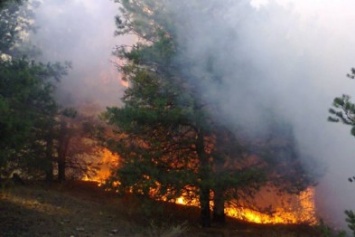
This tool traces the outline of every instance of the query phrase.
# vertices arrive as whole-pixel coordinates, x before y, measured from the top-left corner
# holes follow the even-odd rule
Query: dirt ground
[[[70,187],[57,185],[55,187],[45,185],[39,186],[10,187],[1,191],[0,196],[0,236],[8,237],[13,236],[69,236],[77,237],[82,236],[109,236],[117,234],[118,230],[123,230],[123,235],[116,236],[124,236],[130,233],[128,231],[129,224],[125,223],[122,219],[118,217],[112,205],[107,203],[108,198],[96,191],[83,190],[85,187],[74,186]]]
[[[161,216],[155,216],[154,219],[145,214],[151,210],[142,210],[141,203],[124,198],[120,198],[97,188],[96,184],[87,182],[73,183],[49,185],[43,183],[16,185],[0,189],[0,237],[99,237],[117,236],[122,237],[177,237],[181,236],[214,237],[270,237],[274,236],[285,237],[306,237],[317,236],[311,227],[264,227],[249,225],[241,225],[233,222],[224,227],[216,227],[208,229],[198,228],[196,209],[188,209],[177,211],[172,208],[170,217],[165,213]],[[182,224],[185,217],[187,221],[186,224]],[[176,212],[180,212],[180,215],[172,215]],[[168,219],[173,217],[174,221]],[[166,226],[162,221],[166,221]]]

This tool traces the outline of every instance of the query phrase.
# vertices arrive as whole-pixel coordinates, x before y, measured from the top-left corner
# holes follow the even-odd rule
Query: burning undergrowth
[[[298,198],[313,187],[302,184],[305,179],[301,174],[314,171],[319,164],[308,166],[314,157],[329,168],[328,177],[321,182],[322,189],[327,190],[319,195],[326,214],[334,219],[343,220],[343,209],[351,207],[352,199],[351,188],[345,187],[347,175],[352,173],[352,165],[348,165],[354,151],[353,143],[346,129],[339,132],[326,122],[327,110],[335,94],[349,90],[354,86],[344,80],[338,80],[353,64],[353,35],[349,34],[348,24],[353,18],[350,0],[336,2],[312,3],[305,1],[285,1],[294,3],[288,6],[281,1],[222,1],[218,0],[202,1],[177,1],[163,0],[121,1],[139,3],[135,6],[131,5],[125,13],[120,13],[117,23],[132,23],[126,28],[116,28],[117,31],[137,31],[127,39],[110,37],[115,29],[113,18],[117,12],[115,4],[88,0],[71,2],[50,0],[42,2],[42,7],[36,10],[37,21],[41,27],[33,38],[43,50],[43,57],[52,60],[73,60],[74,69],[60,87],[59,95],[63,103],[80,107],[87,102],[96,102],[100,109],[107,105],[123,106],[119,99],[124,91],[117,78],[123,75],[113,72],[110,53],[117,39],[124,49],[127,45],[135,52],[119,62],[129,63],[134,61],[140,69],[149,69],[150,75],[159,74],[162,81],[170,72],[175,83],[180,85],[182,90],[173,91],[173,86],[160,88],[155,95],[171,91],[166,102],[155,96],[140,98],[145,102],[150,102],[154,99],[165,105],[159,112],[143,119],[161,116],[176,104],[185,105],[191,102],[188,92],[200,100],[185,110],[185,115],[193,118],[197,125],[203,119],[191,116],[194,108],[209,107],[207,115],[212,115],[212,119],[236,132],[241,128],[255,139],[252,143],[259,143],[268,130],[271,118],[288,122],[294,130],[294,138],[298,144],[295,157],[302,159],[294,173],[287,165],[278,167],[278,172],[289,176],[287,180],[279,179],[279,184],[286,188],[299,189]],[[123,87],[134,86],[130,78],[134,71],[120,64],[120,72],[127,75]],[[106,168],[103,172],[86,178],[101,181],[110,173]],[[155,176],[149,173],[143,177],[145,183],[155,183]],[[210,168],[222,172],[228,162],[222,162]],[[186,155],[186,159],[193,160],[194,172],[198,172],[196,156]],[[81,154],[73,158],[73,166],[79,167],[77,160],[88,159]],[[181,196],[175,196],[179,203],[183,203],[188,199]],[[294,164],[294,159],[285,158],[284,163]],[[106,151],[98,151],[99,156],[109,156]],[[259,210],[253,205],[249,205],[250,210]],[[265,2],[255,8],[255,2]],[[146,107],[159,104],[145,103]],[[227,144],[228,139],[222,140],[221,144]],[[163,166],[172,168],[166,161]],[[200,203],[195,195],[196,206]],[[168,133],[161,133],[169,139]],[[155,133],[147,134],[148,139]],[[276,199],[265,194],[271,200]],[[68,173],[75,176],[75,171]],[[184,153],[179,150],[181,158]],[[273,208],[279,204],[272,203]],[[174,159],[179,155],[171,155]],[[213,199],[212,191],[209,199]],[[130,64],[131,69],[136,65]],[[77,138],[72,140],[77,143]]]
[[[108,108],[103,116],[105,121],[112,126],[117,136],[115,139],[107,138],[102,153],[101,167],[94,176],[83,179],[101,181],[109,179],[110,187],[122,193],[126,192],[149,196],[153,199],[171,201],[185,205],[201,206],[202,216],[209,218],[213,214],[223,219],[225,214],[244,220],[260,223],[315,223],[313,192],[314,177],[304,168],[303,159],[308,159],[301,153],[289,120],[275,109],[273,102],[268,99],[266,93],[258,93],[254,86],[259,83],[258,75],[253,72],[254,65],[243,58],[235,58],[232,54],[239,50],[239,46],[228,52],[217,44],[219,37],[214,37],[197,45],[193,38],[199,39],[206,34],[211,35],[209,30],[216,28],[222,35],[229,31],[236,34],[243,34],[243,30],[233,30],[236,25],[222,24],[224,18],[218,18],[226,9],[215,0],[200,11],[198,1],[191,4],[194,15],[189,15],[185,18],[173,9],[174,16],[169,19],[169,5],[160,12],[156,11],[163,2],[142,1],[142,5],[126,2],[128,11],[124,17],[131,18],[136,25],[117,19],[118,30],[132,30],[141,40],[130,48],[120,47],[116,54],[124,64],[119,67],[128,86],[122,99],[123,106]],[[256,11],[248,4],[241,4],[239,9],[244,9],[255,18]],[[197,19],[184,37],[180,34],[192,19]],[[216,22],[203,21],[210,12]],[[176,20],[176,26],[164,28],[170,20]],[[223,52],[232,59],[228,62],[220,52]],[[179,10],[186,8],[178,3]],[[220,89],[227,93],[216,93]],[[145,26],[143,19],[149,22]],[[212,27],[218,24],[224,27]],[[119,156],[111,155],[111,151]],[[132,9],[138,10],[128,13]]]
[[[265,187],[257,193],[251,201],[250,199],[244,200],[234,200],[230,201],[226,208],[226,213],[227,215],[238,219],[261,224],[315,224],[319,221],[317,219],[314,198],[314,188],[309,188],[297,194],[287,194],[278,192],[274,189],[269,187]]]
[[[315,202],[315,189],[311,186],[305,188],[297,192],[278,188],[273,183],[265,183],[257,190],[245,189],[241,189],[237,192],[232,192],[232,196],[228,197],[226,193],[224,196],[224,211],[225,215],[242,221],[261,224],[307,224],[314,225],[318,223]],[[121,162],[119,157],[106,149],[103,149],[101,159],[102,166],[93,177],[85,177],[84,180],[98,182],[100,186],[105,187],[107,191],[113,191],[120,192],[121,181],[111,177],[117,171]],[[188,206],[200,207],[199,191],[198,187],[190,185],[183,188],[179,196],[175,189],[167,190],[163,196],[161,192],[162,184],[156,183],[154,188],[150,187],[147,196],[154,200],[174,203],[179,205]],[[145,191],[136,187],[130,187],[128,190],[124,189],[127,195],[135,194],[139,196],[145,194]],[[209,196],[211,212],[215,207],[217,197],[212,189]],[[149,181],[154,180],[147,176],[144,178]],[[286,187],[288,182],[285,182]]]

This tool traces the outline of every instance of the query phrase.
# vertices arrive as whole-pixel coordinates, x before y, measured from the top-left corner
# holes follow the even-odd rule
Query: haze
[[[59,85],[60,91],[59,98],[62,104],[69,106],[90,106],[102,111],[107,106],[115,105],[120,102],[124,89],[121,85],[120,76],[114,63],[115,59],[112,55],[113,48],[118,44],[126,42],[128,39],[119,38],[114,37],[115,25],[114,18],[118,11],[118,6],[111,1],[107,0],[100,1],[90,0],[77,0],[71,1],[53,0],[41,1],[40,7],[35,11],[36,17],[36,24],[39,28],[37,33],[33,35],[33,41],[42,51],[42,58],[47,61],[68,61],[72,63],[73,69],[69,72],[69,76],[63,79]]]
[[[191,18],[191,31],[194,41],[189,42],[187,54],[182,56],[198,62],[208,54],[218,54],[216,61],[224,81],[218,88],[212,83],[200,84],[205,99],[213,100],[221,109],[220,119],[232,124],[237,120],[243,122],[256,135],[265,128],[265,122],[259,109],[260,104],[271,105],[273,112],[280,118],[291,122],[298,140],[303,157],[315,157],[322,169],[326,166],[326,172],[318,188],[318,206],[324,216],[331,212],[330,218],[337,223],[343,223],[344,217],[343,209],[354,209],[355,186],[348,182],[347,178],[355,174],[355,140],[350,134],[350,128],[342,125],[327,122],[328,112],[334,97],[345,94],[355,95],[355,82],[345,77],[351,67],[355,67],[355,36],[352,25],[355,20],[355,2],[350,0],[294,0],[280,1],[252,0],[252,7],[240,7],[239,1],[226,6],[226,19],[202,21],[199,15],[193,14]],[[119,105],[124,88],[120,83],[119,75],[112,63],[111,52],[115,45],[130,43],[130,39],[114,38],[114,17],[118,12],[118,6],[108,0],[77,0],[73,1],[49,0],[43,2],[36,12],[37,24],[41,27],[32,40],[44,51],[43,58],[52,61],[72,60],[73,68],[69,77],[63,80],[59,96],[63,103],[72,105],[97,104],[102,107],[110,105]],[[170,3],[171,11],[177,11],[176,20],[186,21],[189,9],[184,9],[182,3]],[[236,73],[241,80],[234,78],[233,65],[240,65],[247,62],[250,80],[245,82],[245,72]],[[223,1],[219,0],[215,4],[224,5]],[[249,101],[244,104],[245,96]],[[197,64],[196,70],[202,70]],[[230,37],[235,32],[236,38]],[[240,15],[246,16],[241,20]]]

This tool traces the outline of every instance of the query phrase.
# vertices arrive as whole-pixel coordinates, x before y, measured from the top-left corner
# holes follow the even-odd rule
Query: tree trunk
[[[45,180],[50,183],[52,183],[54,179],[53,170],[54,169],[47,169],[46,173],[46,177]]]
[[[214,196],[213,215],[213,221],[219,224],[225,224],[226,221],[225,216],[225,210],[224,212],[225,206],[224,193],[222,189],[216,188],[215,188],[214,192]]]
[[[211,225],[211,219],[210,200],[210,190],[207,188],[201,188],[200,193],[200,202],[201,214],[200,212],[201,226],[204,227],[210,227]]]
[[[202,227],[210,227],[211,225],[211,220],[210,197],[210,192],[211,188],[210,179],[210,170],[211,172],[210,166],[206,152],[205,153],[204,135],[203,131],[199,130],[197,135],[196,144],[196,151],[199,158],[200,163],[199,168],[199,176],[201,181],[200,184],[200,202],[201,214],[200,212],[201,223]]]
[[[214,182],[213,193],[214,191],[213,216],[213,222],[220,224],[225,224],[226,220],[225,209],[225,192],[227,188],[225,181],[220,178],[224,176],[225,166],[233,155],[232,156],[234,147],[229,145],[233,139],[233,134],[228,130],[223,127],[218,127],[216,133],[215,132],[216,138],[215,143],[213,160]]]
[[[66,169],[66,162],[68,150],[69,146],[70,136],[67,126],[67,122],[63,121],[61,123],[59,140],[58,143],[58,158],[57,162],[58,166],[58,181],[61,182],[65,181],[66,177],[65,173]]]
[[[65,180],[65,170],[66,166],[65,161],[65,157],[63,156],[64,157],[59,157],[58,162],[58,181],[60,182],[64,182]]]
[[[49,182],[53,182],[54,178],[53,171],[53,135],[52,131],[50,131],[47,137],[46,146],[46,163],[47,163],[45,172],[46,174],[46,181]]]

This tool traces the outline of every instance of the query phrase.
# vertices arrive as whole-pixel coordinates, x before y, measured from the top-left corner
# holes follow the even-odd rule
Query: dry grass
[[[198,228],[198,209],[191,207],[186,207],[169,204],[165,204],[129,197],[120,198],[114,194],[105,192],[99,189],[92,183],[77,182],[59,185],[34,184],[23,186],[14,186],[0,190],[0,237],[43,237],[47,236],[54,237],[105,237],[109,236],[132,237],[232,237],[319,237],[318,231],[312,227],[306,226],[268,226],[252,225],[238,222],[232,219],[228,220],[228,225],[221,227],[216,226],[208,229]]]

